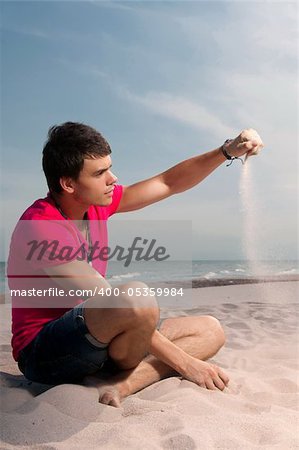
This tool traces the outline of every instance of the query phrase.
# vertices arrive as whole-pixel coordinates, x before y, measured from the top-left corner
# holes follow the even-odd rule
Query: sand
[[[50,388],[44,385],[28,382],[19,371],[11,356],[10,339],[10,305],[1,304],[1,430],[2,438],[1,449],[116,449],[251,449],[299,449],[298,430],[298,341],[296,312],[299,281],[217,287],[209,287],[192,290],[192,309],[162,309],[162,317],[210,314],[218,318],[223,325],[227,336],[227,343],[212,361],[222,367],[230,376],[229,386],[223,391],[209,391],[178,377],[172,377],[159,382],[124,400],[119,409],[97,403],[97,390],[78,385],[62,385]]]

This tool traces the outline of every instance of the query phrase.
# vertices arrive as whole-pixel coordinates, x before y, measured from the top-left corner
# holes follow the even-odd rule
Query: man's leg
[[[171,318],[164,320],[160,329],[161,334],[162,334],[187,353],[195,358],[203,361],[215,355],[225,342],[225,338],[223,330],[217,319],[210,316],[202,316],[198,317],[187,317]],[[129,370],[123,370],[107,383],[100,382],[92,377],[86,378],[86,384],[97,387],[98,389],[100,402],[114,406],[119,406],[122,399],[168,376],[177,375],[174,370],[154,357],[149,355],[133,369]],[[223,377],[227,383],[229,378]]]
[[[85,322],[90,334],[100,342],[109,344],[109,355],[114,361],[120,369],[130,369],[134,368],[143,360],[149,349],[151,338],[156,328],[159,318],[159,309],[155,297],[147,296],[136,297],[136,295],[121,294],[118,297],[109,299],[110,304],[115,307],[101,308],[102,299],[91,299],[85,302],[84,313]],[[148,286],[141,282],[132,282],[121,286],[119,291],[126,292],[130,289],[132,294],[138,289],[142,289]]]

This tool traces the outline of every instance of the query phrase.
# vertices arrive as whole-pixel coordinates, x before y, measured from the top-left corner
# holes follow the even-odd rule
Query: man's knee
[[[217,340],[217,342],[219,346],[219,348],[223,346],[226,342],[226,338],[224,330],[219,320],[216,318],[212,316],[205,316],[206,321],[209,328],[213,333],[213,334]]]
[[[152,333],[156,327],[159,320],[159,308],[155,297],[149,295],[147,289],[141,290],[148,287],[143,283],[139,282],[131,282],[118,287],[118,291],[115,290],[114,296],[106,297],[107,305],[103,309],[103,304],[102,300],[98,298],[87,301],[84,314],[87,327],[92,335],[106,343],[119,334],[134,329],[142,329],[146,333]]]
[[[121,302],[122,307],[128,309],[127,313],[129,314],[136,325],[137,326],[141,325],[145,326],[146,324],[154,328],[155,328],[159,320],[160,316],[160,312],[156,297],[149,294],[149,287],[145,283],[134,281],[121,286],[122,297]]]

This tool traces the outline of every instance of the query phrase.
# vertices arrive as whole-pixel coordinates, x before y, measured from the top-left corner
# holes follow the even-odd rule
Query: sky
[[[1,33],[1,193],[2,207],[1,234],[3,238],[2,255],[6,253],[11,231],[23,211],[35,200],[46,195],[47,188],[41,167],[41,152],[50,126],[68,121],[79,121],[95,127],[106,137],[112,148],[113,168],[120,184],[128,185],[159,173],[183,160],[219,147],[226,139],[235,137],[245,128],[255,128],[263,139],[265,147],[259,156],[250,158],[250,196],[253,206],[249,213],[255,224],[255,234],[249,244],[257,245],[261,259],[298,259],[298,7],[295,2],[197,1],[130,1],[126,2],[66,1],[4,2],[0,4],[2,18]],[[192,222],[192,247],[194,259],[246,259],[245,231],[247,216],[240,188],[243,168],[239,160],[229,167],[223,164],[204,181],[190,190],[138,211],[117,215],[111,220],[186,220]]]

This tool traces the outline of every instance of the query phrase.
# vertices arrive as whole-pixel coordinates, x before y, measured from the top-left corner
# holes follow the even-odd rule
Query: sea
[[[259,261],[229,260],[196,260],[192,261],[138,262],[133,262],[127,267],[120,261],[109,261],[106,279],[113,285],[124,283],[131,281],[142,281],[149,284],[155,284],[163,282],[178,283],[183,282],[188,283],[194,287],[201,287],[232,284],[240,284],[256,282],[263,280],[274,281],[283,281],[299,279],[299,260],[277,260]],[[8,293],[7,281],[5,275],[6,262],[0,262],[0,294]]]

